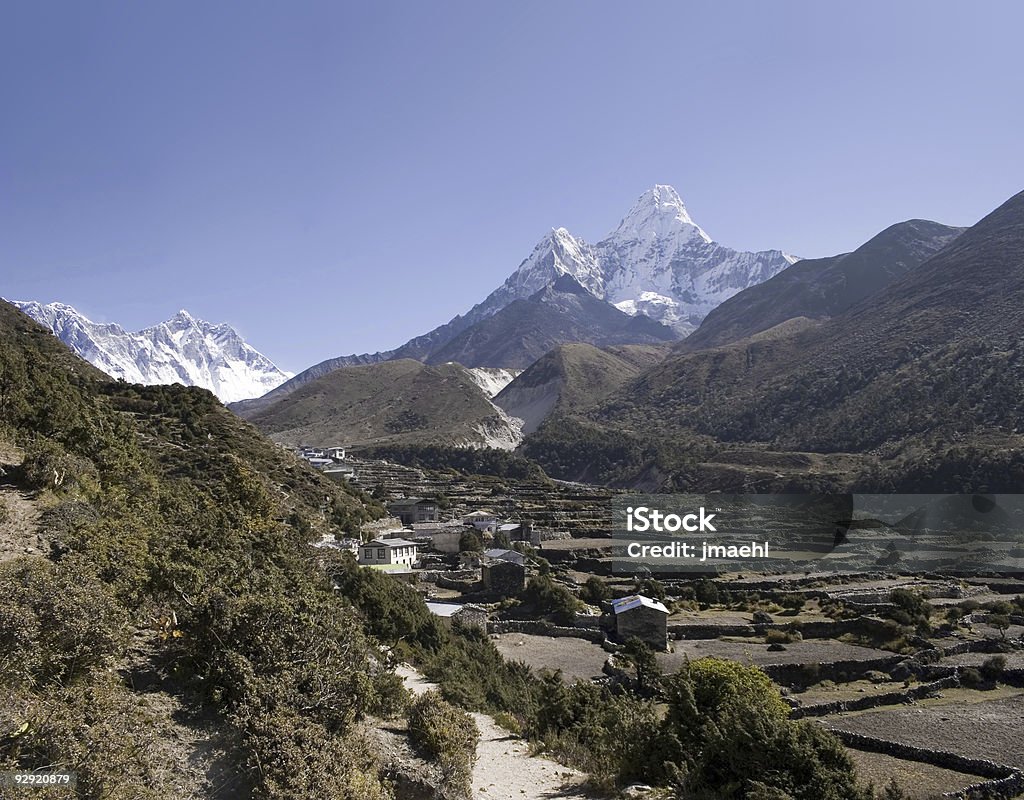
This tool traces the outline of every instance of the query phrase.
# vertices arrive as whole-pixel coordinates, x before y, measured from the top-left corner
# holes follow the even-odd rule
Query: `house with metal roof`
[[[657,650],[665,650],[667,641],[667,621],[669,612],[665,605],[654,599],[641,595],[632,595],[610,601],[615,620],[615,628],[617,636],[623,642],[632,637],[638,638]]]
[[[494,560],[507,561],[522,565],[526,564],[526,555],[515,550],[496,548],[485,550],[484,555],[485,559]]]
[[[484,509],[471,512],[462,517],[463,524],[471,526],[480,531],[494,531],[498,523],[498,516],[492,511]]]

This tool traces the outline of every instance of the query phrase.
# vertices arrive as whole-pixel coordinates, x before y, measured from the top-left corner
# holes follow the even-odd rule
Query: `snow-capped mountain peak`
[[[61,303],[40,304],[34,301],[8,301],[45,326],[83,358],[113,377],[134,383],[151,384],[180,383],[208,388],[225,403],[262,395],[292,377],[244,341],[230,325],[209,323],[195,318],[183,309],[168,320],[137,332],[126,332],[119,324],[94,322],[71,306]]]
[[[530,297],[562,275],[571,275],[589,291],[598,296],[603,293],[603,276],[592,249],[587,243],[571,234],[564,228],[554,228],[539,241],[530,254],[498,289],[470,313],[477,318],[483,318],[497,312],[514,300]]]
[[[653,239],[670,237],[677,238],[682,234],[684,238],[698,237],[709,244],[712,240],[691,218],[682,199],[673,187],[659,184],[643,193],[609,238]]]
[[[711,310],[736,292],[768,279],[797,260],[779,250],[740,253],[717,243],[692,219],[680,195],[671,186],[658,184],[643,193],[617,227],[605,238],[593,246],[563,228],[555,228],[545,235],[505,283],[471,311],[467,318],[477,320],[495,313],[516,299],[527,298],[563,275],[571,275],[586,290],[629,314],[643,313],[685,334],[690,333]]]

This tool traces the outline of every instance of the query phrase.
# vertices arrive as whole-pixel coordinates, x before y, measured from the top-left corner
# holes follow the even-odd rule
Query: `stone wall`
[[[863,617],[850,620],[830,620],[799,622],[788,622],[737,624],[702,624],[695,625],[675,623],[668,625],[669,637],[675,639],[714,639],[723,636],[742,636],[749,637],[764,636],[768,630],[798,630],[804,639],[836,638],[847,633],[865,633],[886,630],[884,621]]]
[[[522,592],[525,587],[526,579],[526,569],[523,565],[505,561],[498,560],[486,563],[482,567],[481,576],[483,584],[490,592],[503,597],[513,597]]]
[[[923,748],[839,729],[831,730],[848,747],[871,752],[875,752],[901,759],[920,762],[989,779],[975,784],[958,791],[946,793],[943,797],[967,800],[980,800],[984,798],[1013,798],[1024,790],[1024,771],[984,759],[975,759],[944,751]]]
[[[540,620],[499,620],[488,622],[487,631],[492,634],[517,633],[553,637],[578,638],[600,644],[605,641],[605,634],[598,630],[573,627],[557,626]]]
[[[869,660],[765,665],[760,667],[772,680],[781,685],[807,685],[825,680],[831,680],[835,682],[847,682],[857,678],[872,670],[887,672],[908,657],[901,655],[893,655]]]
[[[817,717],[850,711],[854,711],[905,703],[927,697],[934,694],[942,689],[958,687],[960,683],[958,676],[954,674],[931,682],[917,685],[909,688],[876,695],[872,695],[846,700],[842,700],[805,706],[796,706],[791,713],[791,718]]]
[[[667,642],[667,615],[662,611],[644,606],[639,606],[615,614],[615,624],[617,637],[622,643],[634,636],[657,650],[665,650]]]

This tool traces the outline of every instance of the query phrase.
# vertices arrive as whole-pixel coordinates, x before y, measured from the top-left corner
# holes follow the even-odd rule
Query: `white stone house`
[[[463,525],[471,525],[479,531],[494,531],[498,524],[498,518],[496,514],[488,510],[478,510],[465,515],[462,519]]]
[[[418,559],[417,544],[407,540],[396,538],[388,538],[386,539],[375,539],[360,546],[359,553],[359,564],[368,566],[385,565],[403,565],[411,568]]]

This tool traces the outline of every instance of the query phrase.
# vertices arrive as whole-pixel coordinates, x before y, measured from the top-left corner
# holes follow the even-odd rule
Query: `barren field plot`
[[[540,551],[541,556],[546,551],[571,551],[600,550],[611,550],[614,541],[609,537],[576,537],[578,538],[558,539],[543,541]]]
[[[673,642],[674,652],[658,654],[658,661],[664,671],[676,671],[687,659],[692,660],[704,657],[715,657],[760,666],[782,664],[808,664],[831,663],[843,661],[866,661],[890,657],[894,654],[885,651],[828,640],[806,640],[786,644],[784,651],[770,652],[767,645],[761,641],[717,639],[713,640],[684,640]]]
[[[883,790],[893,777],[910,800],[931,800],[946,793],[960,790],[983,779],[975,776],[923,763],[901,759],[887,755],[848,748],[847,751],[855,765],[857,773],[862,783],[873,783],[877,791]]]
[[[1024,690],[1004,689],[988,692],[960,689],[944,691],[941,697],[910,706],[855,712],[823,718],[822,723],[830,727],[882,738],[924,748],[954,752],[967,757],[989,759],[1005,765],[1024,767]]]
[[[904,686],[902,681],[888,681],[876,683],[866,680],[858,680],[844,683],[823,682],[810,687],[805,691],[796,693],[792,696],[799,700],[803,706],[810,706],[839,701],[852,701],[868,696],[875,696],[903,690]]]
[[[513,633],[492,637],[497,648],[507,660],[524,662],[534,670],[545,668],[553,670],[561,669],[565,679],[570,682],[600,676],[602,672],[602,667],[608,655],[600,646],[582,639],[563,637],[559,638]]]
[[[744,610],[718,609],[706,609],[708,610],[696,611],[682,610],[670,616],[668,621],[670,625],[720,625],[727,626],[752,624],[752,612]]]
[[[964,653],[943,658],[939,663],[943,665],[950,665],[979,667],[997,654],[989,653]],[[1016,651],[1002,654],[1008,669],[1019,669],[1024,668],[1024,651]]]

